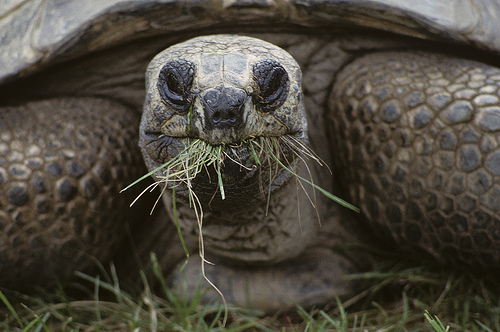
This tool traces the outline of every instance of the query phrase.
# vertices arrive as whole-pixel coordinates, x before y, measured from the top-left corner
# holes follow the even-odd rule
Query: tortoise
[[[99,262],[106,264],[113,260],[127,267],[130,256],[127,228],[141,258],[153,251],[174,286],[183,276],[194,290],[201,272],[200,258],[191,256],[181,272],[178,267],[186,257],[177,235],[176,222],[182,231],[188,251],[197,252],[201,228],[203,257],[214,263],[203,268],[207,276],[232,303],[272,311],[298,303],[307,307],[352,293],[354,286],[343,277],[365,266],[365,256],[341,248],[346,241],[370,242],[418,254],[440,264],[464,265],[469,269],[493,273],[500,263],[500,155],[499,58],[500,34],[494,21],[500,10],[496,1],[451,3],[443,1],[415,5],[405,1],[213,1],[124,1],[114,0],[58,3],[11,2],[1,7],[0,92],[0,286],[24,290],[70,279],[75,270],[89,271]],[[194,140],[222,153],[225,160],[203,167],[189,185],[165,181],[165,168],[158,167],[177,156]],[[141,183],[120,194],[122,189],[148,172],[167,189],[153,217],[147,216],[157,197],[142,197],[136,207],[128,206],[146,185]],[[361,208],[357,214],[331,201],[296,176],[306,178]],[[197,217],[193,207],[193,192],[204,215]],[[320,163],[330,165],[333,175]]]

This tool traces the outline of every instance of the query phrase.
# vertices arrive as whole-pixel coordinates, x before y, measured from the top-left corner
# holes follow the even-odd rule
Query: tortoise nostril
[[[231,128],[235,129],[243,125],[243,106],[247,98],[246,92],[240,89],[232,87],[220,86],[206,90],[202,95],[201,100],[204,106],[205,115],[207,120],[206,124],[209,126],[214,126],[220,128]]]
[[[229,124],[229,123],[233,124],[237,122],[238,118],[237,113],[233,110],[224,110],[220,111],[219,110],[212,112],[212,120],[214,124],[220,124],[225,123]]]

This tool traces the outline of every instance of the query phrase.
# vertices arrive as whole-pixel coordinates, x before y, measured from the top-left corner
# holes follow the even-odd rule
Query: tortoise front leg
[[[338,172],[342,172],[340,179],[354,204],[359,206],[374,232],[394,239],[399,247],[428,253],[442,263],[449,262],[489,268],[499,268],[500,261],[500,69],[488,65],[438,54],[419,52],[388,52],[367,55],[346,66],[338,76],[329,100],[330,133]]]
[[[2,287],[22,289],[53,285],[56,279],[63,281],[73,274],[73,270],[87,270],[94,265],[91,256],[104,263],[116,249],[124,234],[123,226],[135,216],[129,207],[135,193],[119,194],[120,190],[146,172],[137,143],[138,137],[139,116],[132,110],[122,105],[108,100],[87,98],[70,98],[31,102],[18,106],[8,106],[0,109],[0,283]]]
[[[353,272],[351,263],[344,258],[325,246],[306,249],[299,257],[273,265],[253,266],[249,267],[225,264],[220,260],[213,260],[214,265],[205,264],[206,276],[221,292],[228,303],[243,307],[261,310],[267,313],[291,310],[297,305],[307,308],[328,303],[336,296],[343,298],[352,294],[353,285],[345,276]],[[174,290],[181,296],[194,297],[197,291],[204,295],[204,300],[208,302],[221,302],[221,297],[211,285],[203,279],[201,271],[201,261],[197,255],[190,258],[182,271],[178,271],[173,277]]]

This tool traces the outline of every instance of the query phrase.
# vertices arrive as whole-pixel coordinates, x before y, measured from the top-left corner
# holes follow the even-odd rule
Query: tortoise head
[[[146,88],[147,92],[140,133],[140,143],[147,164],[151,171],[179,156],[193,142],[200,142],[210,150],[220,151],[220,159],[213,163],[214,167],[206,167],[193,178],[189,185],[203,205],[213,210],[234,210],[257,205],[265,201],[269,193],[280,188],[292,175],[281,166],[296,169],[297,152],[285,137],[299,144],[305,142],[307,126],[301,95],[301,74],[299,66],[287,52],[271,44],[254,38],[224,35],[199,37],[171,47],[158,54],[149,65],[147,72]],[[188,197],[187,183],[178,183],[173,180],[167,182],[170,187],[176,186],[176,193]],[[155,177],[159,180],[165,177],[166,168],[156,172]]]

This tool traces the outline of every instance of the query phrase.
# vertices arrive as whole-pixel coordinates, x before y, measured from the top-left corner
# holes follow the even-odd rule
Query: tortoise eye
[[[253,69],[253,73],[258,85],[258,91],[255,96],[254,99],[255,104],[264,112],[269,112],[275,110],[283,104],[287,97],[289,84],[289,80],[287,72],[281,64],[275,60],[271,59],[266,59],[256,63]]]
[[[176,59],[168,62],[164,65],[160,72],[157,85],[159,90],[160,95],[163,101],[178,111],[186,112],[188,111],[192,100],[191,93],[195,69],[195,65],[191,62],[183,59]]]

